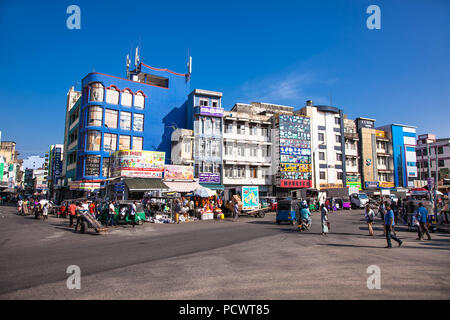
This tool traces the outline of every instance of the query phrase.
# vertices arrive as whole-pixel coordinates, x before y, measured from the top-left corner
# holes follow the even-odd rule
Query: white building
[[[436,177],[436,172],[437,170],[439,184],[442,184],[443,179],[449,179],[450,163],[450,138],[436,139],[435,134],[418,135],[416,150],[417,160],[417,164],[419,180],[426,180],[430,177],[428,173],[428,168],[429,166],[432,179]],[[428,158],[430,161],[430,166],[428,164]],[[436,165],[436,159],[437,161],[437,168]]]
[[[223,118],[224,124],[223,143],[223,160],[224,164],[223,181],[225,188],[225,199],[228,200],[233,194],[242,193],[242,186],[259,186],[260,195],[266,195],[269,191],[272,185],[272,157],[271,120],[272,114],[267,114],[267,109],[256,103],[248,104],[243,104],[239,103],[234,105],[231,111],[226,111]]]
[[[171,163],[174,165],[184,165],[193,166],[194,162],[193,158],[194,136],[194,131],[186,129],[177,129],[172,133],[171,140],[172,144],[171,149]]]
[[[330,106],[313,105],[312,101],[308,100],[306,106],[294,113],[310,117],[311,121],[311,148],[313,167],[313,173],[312,177],[313,187],[317,189],[322,189],[344,187],[346,178],[345,175],[345,148],[343,114],[343,110]]]

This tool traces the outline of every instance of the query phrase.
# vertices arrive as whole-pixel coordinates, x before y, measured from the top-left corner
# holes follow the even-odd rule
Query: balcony
[[[359,140],[359,136],[358,133],[344,132],[344,137],[348,139],[355,140]]]

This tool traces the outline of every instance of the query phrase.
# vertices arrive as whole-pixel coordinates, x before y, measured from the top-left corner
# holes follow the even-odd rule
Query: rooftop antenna
[[[130,61],[129,54],[127,54],[126,59],[126,66],[127,74],[127,78],[129,78],[130,72],[129,73]]]
[[[187,74],[187,78],[189,81],[190,76],[192,72],[192,58],[189,54],[189,47],[188,49],[188,58],[187,69],[188,73]]]
[[[137,69],[140,62],[139,57],[139,47],[140,46],[136,47],[135,56],[135,65],[136,69]]]

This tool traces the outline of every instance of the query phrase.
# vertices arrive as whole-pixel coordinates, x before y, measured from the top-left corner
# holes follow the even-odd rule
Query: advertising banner
[[[328,189],[339,188],[343,188],[343,184],[341,183],[320,183],[320,188],[323,189]]]
[[[280,172],[280,177],[282,180],[286,180],[290,179],[295,180],[311,180],[312,176],[312,173],[310,172]]]
[[[280,155],[280,162],[283,163],[295,163],[306,164],[310,164],[310,156],[302,156],[284,155]]]
[[[379,182],[379,187],[382,188],[394,188],[394,182]]]
[[[69,181],[69,186],[70,190],[87,191],[92,191],[100,189],[100,183],[79,182],[76,181],[71,181],[70,183]]]
[[[379,188],[379,183],[375,181],[367,181],[364,183],[365,189],[370,189]]]
[[[216,184],[220,184],[220,174],[214,173],[200,173],[199,176],[199,183],[207,183]]]
[[[311,155],[311,150],[309,149],[303,149],[292,147],[286,147],[280,146],[280,154],[287,155]]]
[[[385,138],[386,138],[386,132],[381,130],[375,130],[375,133],[376,137]]]
[[[164,179],[167,180],[186,180],[190,181],[194,180],[193,167],[191,166],[169,165],[165,165],[164,170]]]
[[[258,209],[259,207],[259,190],[257,186],[243,186],[242,189],[242,197],[243,209],[245,210]]]
[[[353,187],[359,189],[357,190],[362,190],[362,186],[361,182],[357,181],[359,182],[349,182],[348,180],[347,185],[347,187]]]
[[[310,141],[306,140],[288,139],[280,139],[280,146],[289,146],[299,148],[304,148],[309,149],[311,148],[311,144]]]
[[[149,178],[162,178],[162,174],[164,170],[165,152],[145,151],[123,150],[114,153],[113,168],[113,175],[116,176]]]
[[[311,187],[311,181],[309,180],[280,180],[280,187],[283,188],[307,188]]]
[[[297,172],[311,172],[311,165],[309,164],[304,164],[286,163],[281,163],[280,166],[280,171]]]

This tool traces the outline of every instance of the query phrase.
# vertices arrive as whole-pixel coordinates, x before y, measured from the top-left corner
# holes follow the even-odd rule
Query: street
[[[375,237],[369,237],[362,210],[330,212],[331,232],[328,236],[321,236],[320,213],[312,213],[313,223],[310,232],[300,233],[289,224],[275,225],[275,213],[268,214],[265,218],[241,217],[238,222],[214,220],[175,224],[145,224],[134,229],[130,227],[117,227],[100,236],[94,233],[80,234],[68,226],[68,219],[57,219],[52,216],[47,220],[36,220],[31,216],[18,216],[14,207],[0,206],[0,299],[246,299],[450,299],[450,234],[434,233],[431,240],[416,241],[417,233],[409,232],[401,223],[397,228],[397,234],[404,242],[400,248],[393,241],[393,249],[386,249],[380,217],[375,220]],[[69,290],[65,283],[70,274],[65,272],[69,265],[78,265],[81,271],[81,289]],[[367,267],[377,265],[381,271],[381,289],[367,289]]]

